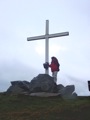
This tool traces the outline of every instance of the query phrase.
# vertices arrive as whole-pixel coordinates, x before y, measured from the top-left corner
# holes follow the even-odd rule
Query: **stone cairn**
[[[11,81],[11,86],[7,89],[6,93],[11,94],[23,94],[33,96],[47,97],[52,96],[61,96],[62,98],[69,99],[75,99],[77,98],[77,94],[75,92],[75,86],[73,85],[69,85],[65,87],[61,84],[58,84],[58,85],[54,82],[53,77],[49,76],[51,75],[43,74],[39,74],[39,75],[35,77],[29,82],[24,80],[25,81],[16,80],[18,81]]]

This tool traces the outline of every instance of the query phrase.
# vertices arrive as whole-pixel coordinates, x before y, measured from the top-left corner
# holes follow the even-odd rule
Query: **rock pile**
[[[49,76],[51,75],[43,74],[39,74],[39,75],[35,77],[29,82],[25,81],[26,80],[22,81],[18,80],[19,81],[13,81],[11,82],[11,86],[7,89],[6,93],[15,94],[27,94],[33,96],[40,96],[44,97],[53,96],[60,96],[64,98],[71,99],[73,99],[77,97],[77,94],[73,91],[75,91],[75,86],[73,85],[69,85],[65,87],[61,84],[58,84],[58,85],[54,82],[53,77]]]

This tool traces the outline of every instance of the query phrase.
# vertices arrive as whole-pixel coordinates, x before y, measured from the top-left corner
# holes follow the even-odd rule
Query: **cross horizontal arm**
[[[49,33],[48,38],[60,37],[69,35],[69,32],[63,32],[61,33],[50,34]]]
[[[29,37],[28,36],[27,41],[31,41],[36,40],[45,39],[46,37],[49,38],[60,37],[69,35],[69,32],[61,32],[63,33],[58,33],[45,35],[37,36],[33,37]]]
[[[45,35],[41,35],[41,36],[29,37],[28,36],[27,41],[31,41],[36,40],[45,39]]]

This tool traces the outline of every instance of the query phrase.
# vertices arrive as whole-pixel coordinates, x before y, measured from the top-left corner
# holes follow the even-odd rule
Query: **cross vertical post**
[[[47,37],[49,34],[49,20],[46,20],[46,31],[45,44],[45,62],[49,62],[49,38]],[[45,74],[49,74],[49,70],[47,69],[45,69]]]

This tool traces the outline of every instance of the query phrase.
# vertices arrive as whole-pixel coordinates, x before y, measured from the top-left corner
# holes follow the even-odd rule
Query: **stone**
[[[41,92],[37,92],[35,93],[30,93],[30,97],[31,96],[44,97],[50,97],[59,96],[61,94],[59,93],[53,93]]]
[[[21,88],[27,91],[29,90],[29,85],[30,83],[26,81],[11,81],[12,86],[15,86],[16,85]]]
[[[52,92],[50,93],[55,92],[56,92],[57,85],[56,84],[54,81],[53,77],[49,76],[51,75],[45,74],[39,74],[39,75],[31,80],[29,90],[30,88],[30,93],[39,92]]]
[[[65,88],[64,87],[62,84],[58,84],[57,87],[57,92],[61,92],[59,91]]]
[[[26,81],[11,81],[11,86],[7,89],[7,93],[13,93],[16,94],[14,93],[19,94],[25,92],[29,92],[29,85],[30,83]]]
[[[72,95],[72,99],[77,99],[77,95],[78,97],[77,93],[74,92]]]
[[[65,87],[64,87],[60,90],[59,91],[61,95],[70,95],[74,92],[75,88],[75,86],[73,85],[69,85]]]
[[[69,85],[65,87],[66,91],[66,94],[72,94],[75,90],[75,86],[73,85]]]
[[[7,93],[12,94],[19,94],[24,92],[24,90],[17,85],[12,85],[14,86],[10,86],[7,91]]]

